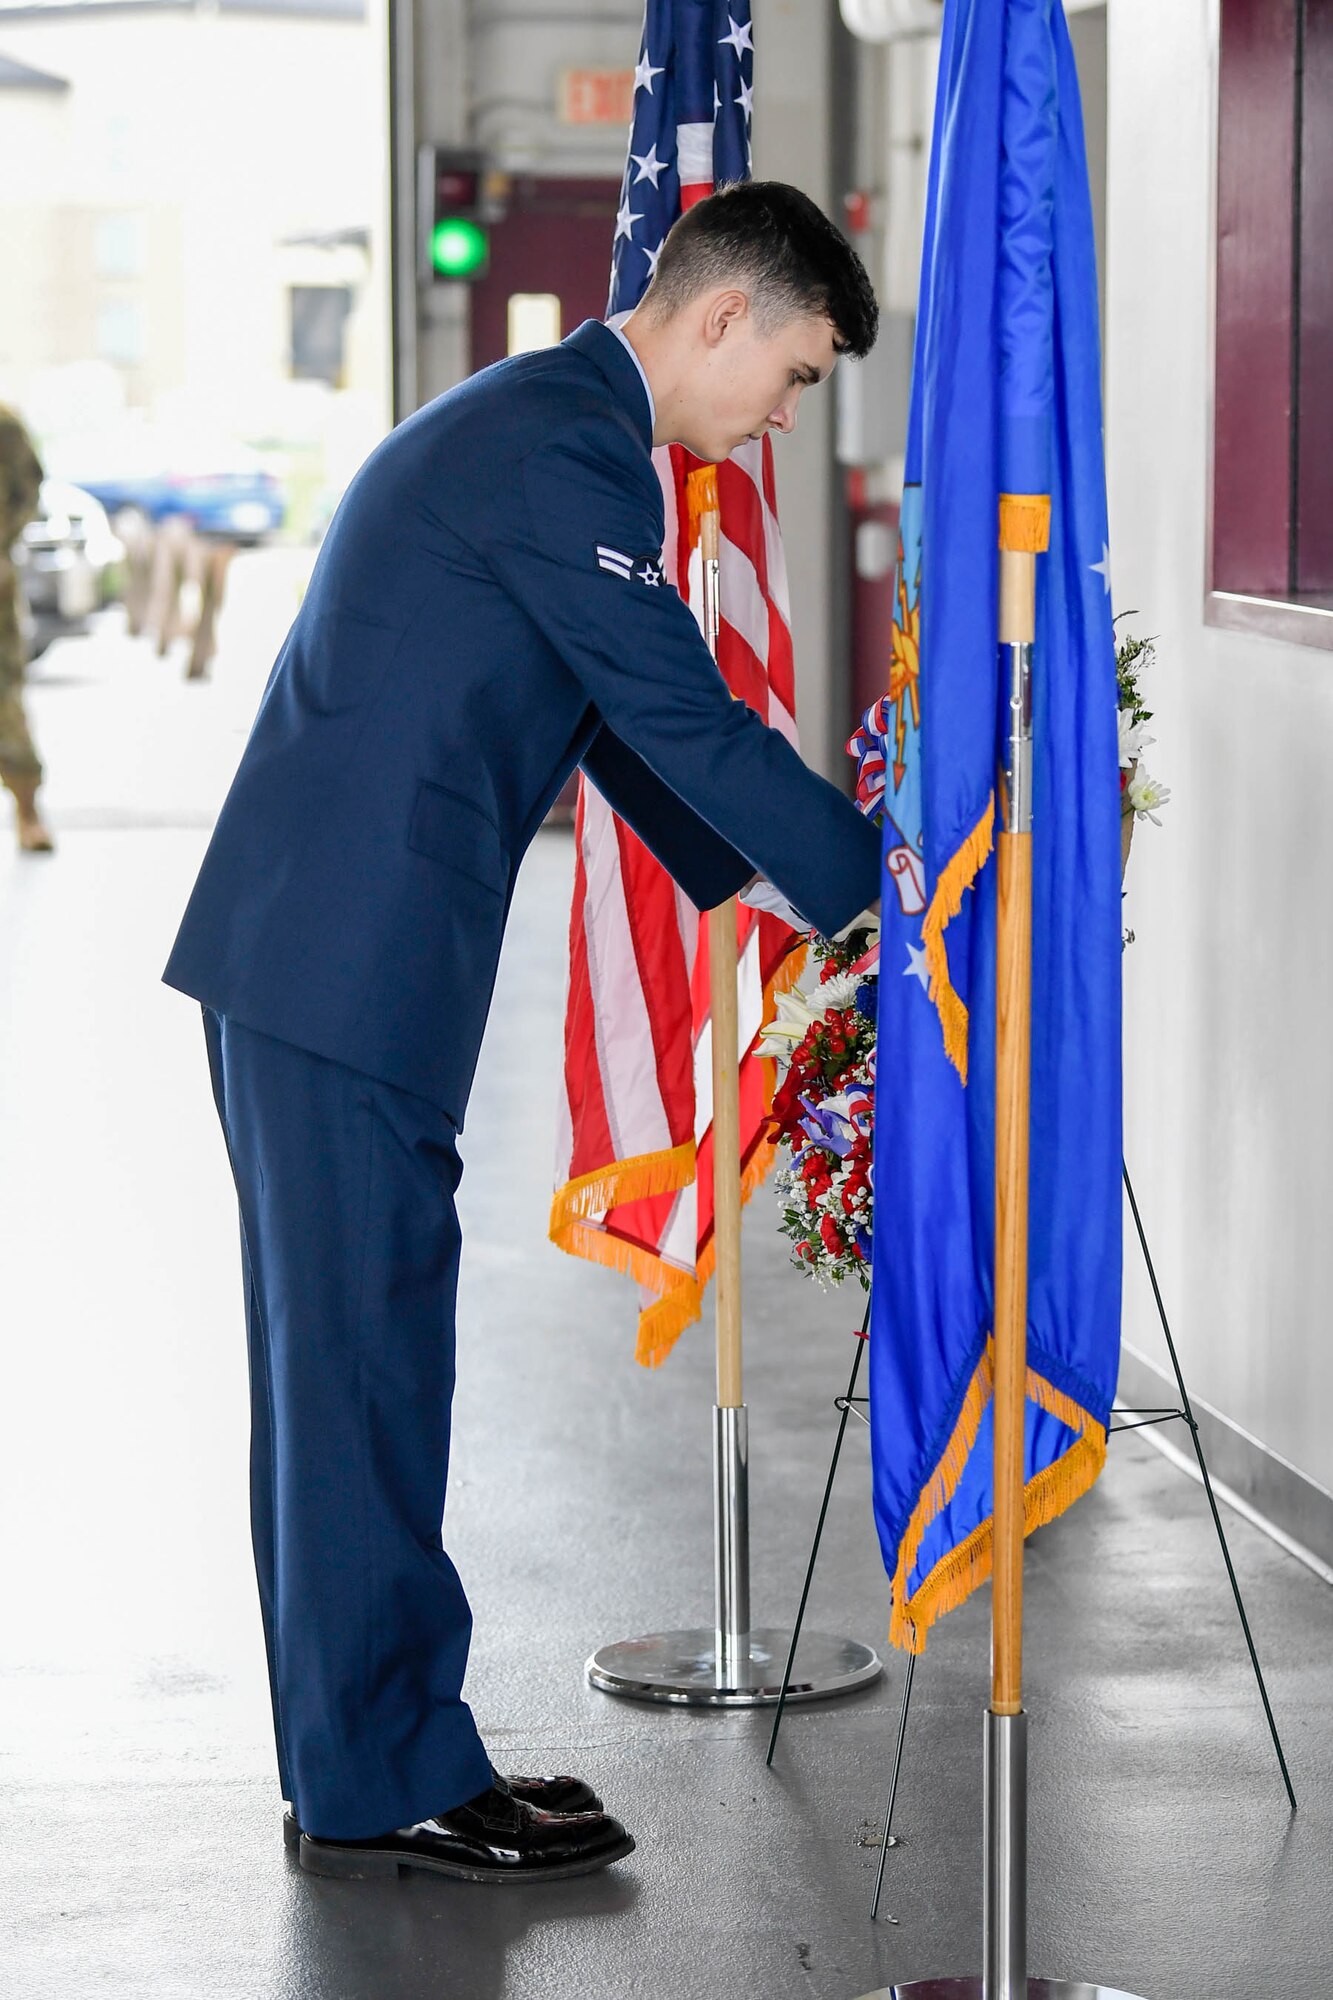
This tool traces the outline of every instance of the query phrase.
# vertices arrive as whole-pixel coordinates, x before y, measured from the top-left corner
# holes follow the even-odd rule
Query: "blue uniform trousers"
[[[452,1122],[426,1100],[204,1010],[212,1082],[239,1197],[249,1327],[252,1527],[283,1789],[305,1831],[336,1840],[374,1835],[448,1809],[486,1789],[492,1773],[462,1689],[471,1629],[471,1612],[442,1536],[455,1366],[455,1297],[461,1237],[453,1198],[462,1171]]]

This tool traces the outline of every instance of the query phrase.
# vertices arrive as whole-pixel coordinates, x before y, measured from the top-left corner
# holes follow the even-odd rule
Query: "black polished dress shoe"
[[[512,1794],[541,1811],[559,1814],[603,1812],[602,1800],[585,1781],[569,1775],[541,1778],[494,1774],[494,1784],[502,1790],[507,1788]]]
[[[636,1843],[617,1820],[601,1812],[553,1814],[535,1808],[506,1787],[493,1786],[469,1802],[418,1823],[375,1837],[352,1841],[322,1840],[298,1832],[300,1866],[309,1873],[344,1878],[395,1876],[402,1868],[417,1868],[471,1881],[557,1880],[597,1870],[632,1853]]]
[[[496,1788],[507,1791],[540,1811],[556,1814],[599,1813],[603,1811],[602,1800],[584,1780],[566,1775],[543,1778],[501,1775],[493,1771],[493,1781]],[[302,1831],[293,1813],[287,1809],[283,1822],[284,1842],[290,1848],[298,1848]]]

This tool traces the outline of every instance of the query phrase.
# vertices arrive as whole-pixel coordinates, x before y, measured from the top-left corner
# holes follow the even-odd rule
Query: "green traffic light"
[[[455,279],[472,277],[484,269],[488,256],[488,237],[483,227],[468,219],[453,217],[442,220],[435,225],[431,238],[431,256],[434,269],[443,277]]]

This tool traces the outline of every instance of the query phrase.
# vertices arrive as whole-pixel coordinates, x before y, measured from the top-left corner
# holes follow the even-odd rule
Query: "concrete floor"
[[[895,1924],[867,1918],[901,1669],[854,1701],[790,1713],[774,1772],[764,1770],[767,1717],[664,1712],[609,1700],[584,1685],[584,1656],[603,1640],[707,1619],[710,1610],[710,1334],[699,1327],[656,1375],[633,1366],[633,1288],[557,1254],[545,1240],[571,847],[545,834],[525,867],[464,1151],[465,1276],[449,1543],[473,1595],[477,1632],[468,1692],[501,1769],[575,1768],[594,1780],[640,1842],[632,1861],[584,1882],[508,1891],[414,1878],[392,1887],[306,1879],[283,1851],[246,1526],[245,1375],[234,1216],[194,1012],[156,978],[276,641],[295,601],[301,559],[275,552],[238,563],[215,681],[191,688],[108,619],[96,636],[57,647],[32,692],[61,850],[49,863],[0,855],[7,977],[0,988],[0,1170],[7,1374],[0,1484],[4,1507],[0,1991],[33,2000],[568,2000],[847,2000],[894,1981],[977,1968],[980,1754],[988,1636],[984,1594],[942,1626],[921,1665],[885,1900]],[[1303,1807],[1289,1820],[1201,1493],[1140,1439],[1124,1437],[1095,1493],[1030,1545],[1026,1692],[1032,1720],[1031,1953],[1034,1972],[1094,1979],[1157,2000],[1320,2000],[1333,1993],[1333,1595],[1244,1521],[1227,1520]],[[824,1298],[788,1268],[764,1194],[747,1218],[746,1265],[756,1618],[777,1624],[793,1610],[859,1311],[854,1297]],[[817,1625],[877,1642],[887,1625],[886,1586],[869,1522],[865,1435],[851,1434],[810,1613]]]

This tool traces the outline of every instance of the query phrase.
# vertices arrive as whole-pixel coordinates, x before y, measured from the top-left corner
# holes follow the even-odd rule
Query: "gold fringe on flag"
[[[936,1620],[961,1604],[992,1572],[993,1519],[988,1518],[933,1568],[911,1598],[906,1588],[926,1531],[956,1490],[974,1446],[994,1385],[994,1341],[990,1338],[966,1393],[960,1414],[940,1460],[922,1490],[900,1547],[892,1585],[891,1644],[916,1655],[924,1650],[927,1630]],[[1070,1449],[1024,1485],[1024,1535],[1055,1519],[1095,1484],[1106,1458],[1106,1430],[1081,1407],[1029,1367],[1026,1378],[1026,1396],[1078,1435]]]
[[[670,1264],[650,1249],[608,1233],[590,1220],[618,1206],[690,1186],[696,1175],[696,1145],[692,1139],[675,1147],[613,1163],[561,1185],[553,1197],[549,1227],[550,1240],[568,1253],[628,1274],[640,1285],[662,1294],[640,1312],[635,1355],[637,1363],[650,1368],[661,1365],[685,1329],[701,1317],[703,1294],[714,1270],[714,1245],[710,1238],[691,1273]],[[796,985],[807,962],[808,947],[803,944],[786,955],[765,985],[759,1037],[776,1015],[776,996]],[[757,1143],[742,1173],[741,1198],[743,1206],[768,1176],[777,1152],[777,1142],[764,1135]],[[762,1058],[765,1103],[771,1106],[777,1064]]]
[[[553,1198],[549,1230],[552,1240],[559,1241],[558,1232],[569,1221],[602,1214],[613,1207],[677,1190],[693,1181],[695,1165],[695,1142],[690,1139],[675,1147],[618,1161],[565,1183]]]
[[[995,798],[992,791],[983,814],[938,876],[932,899],[923,922],[922,939],[929,979],[928,992],[940,1018],[946,1053],[966,1085],[968,1068],[968,1009],[951,982],[943,931],[960,909],[964,891],[971,886],[993,847]]]
[[[999,548],[1010,552],[1037,553],[1046,551],[1049,546],[1051,503],[1049,495],[1028,495],[1000,494],[999,499]]]

